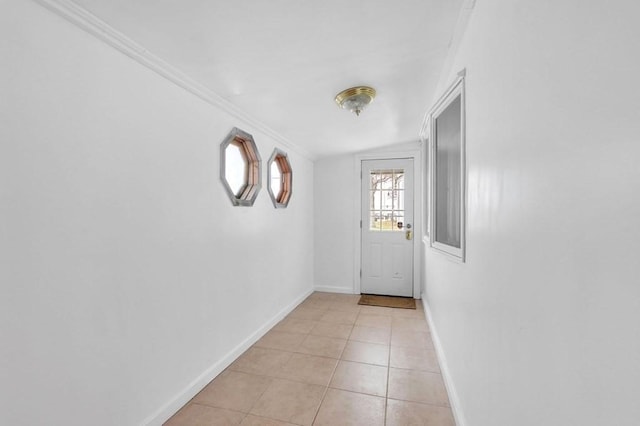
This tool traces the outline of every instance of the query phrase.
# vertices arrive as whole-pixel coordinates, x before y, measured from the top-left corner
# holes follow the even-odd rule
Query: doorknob
[[[412,240],[413,233],[412,229],[411,231],[412,225],[407,223],[406,228],[407,229],[405,234],[406,240]]]

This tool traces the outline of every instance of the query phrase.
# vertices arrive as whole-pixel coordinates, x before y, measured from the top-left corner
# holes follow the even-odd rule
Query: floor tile
[[[414,309],[394,309],[392,313],[392,317],[417,319],[424,320],[425,318],[424,311],[420,308]]]
[[[204,388],[193,400],[195,403],[243,412],[248,412],[253,405],[268,387],[273,379],[268,377],[227,370],[221,374]]]
[[[329,305],[329,310],[355,313],[359,313],[361,309],[359,305],[346,301],[334,301]]]
[[[389,330],[377,328],[361,326],[355,325],[348,340],[352,340],[370,343],[384,344],[388,345],[390,342],[390,338],[391,334]]]
[[[271,330],[295,333],[308,334],[313,328],[317,323],[317,321],[305,319],[289,317],[284,319]]]
[[[398,368],[425,371],[429,371],[439,373],[440,371],[437,358],[435,351],[418,347],[411,347],[391,346],[390,365],[391,367]]]
[[[251,410],[251,414],[301,425],[311,425],[326,389],[324,386],[307,384],[280,379],[275,379],[263,394]]]
[[[165,423],[164,426],[226,426],[239,425],[245,415],[246,414],[230,410],[191,403],[183,408]]]
[[[377,328],[390,329],[391,327],[392,318],[390,316],[366,314],[360,313],[354,325],[363,326]]]
[[[336,311],[330,310],[326,311],[320,321],[324,322],[340,324],[353,325],[356,320],[358,316],[358,312],[350,312]]]
[[[294,353],[260,347],[252,346],[233,363],[229,366],[229,370],[262,375],[271,375],[278,370],[289,361]]]
[[[437,405],[448,406],[449,404],[448,398],[442,377],[440,374],[428,372],[390,368],[389,373],[388,397],[400,400],[418,402]]]
[[[385,397],[387,389],[387,367],[373,365],[347,361],[340,361],[337,367],[329,386],[334,388]]]
[[[292,311],[287,317],[290,318],[295,318],[311,320],[318,320],[323,317],[327,310],[304,307],[298,307]]]
[[[323,301],[331,301],[335,300],[337,295],[335,293],[319,292],[313,292],[308,298],[304,300]]]
[[[261,347],[286,351],[295,351],[306,337],[306,335],[297,333],[283,332],[272,330],[263,336],[255,345],[257,347]]]
[[[450,408],[404,401],[388,399],[387,403],[386,426],[405,426],[412,425],[435,426],[455,426],[455,422],[452,415]]]
[[[399,329],[403,329],[422,332],[428,332],[429,328],[427,323],[425,319],[410,318],[398,317],[394,317],[392,325],[394,330]]]
[[[270,419],[249,414],[242,422],[239,426],[297,426],[295,424],[280,421],[278,420]]]
[[[389,346],[380,344],[369,343],[354,341],[348,341],[342,354],[342,360],[386,366],[389,364]]]
[[[434,349],[430,334],[426,332],[415,331],[406,329],[394,329],[391,333],[391,345],[396,346],[417,347],[427,349]]]
[[[334,358],[340,358],[342,352],[346,344],[346,340],[328,337],[311,335],[307,335],[303,341],[296,350],[297,352],[320,356]]]
[[[366,305],[362,305],[361,308],[360,312],[364,314],[376,315],[387,316],[392,316],[393,311],[398,309],[391,308],[387,307],[372,306]]]
[[[311,330],[310,334],[314,335],[344,339],[346,339],[350,336],[353,326],[344,324],[338,324],[323,322],[318,322],[315,327]]]
[[[331,301],[325,300],[311,300],[307,299],[298,306],[305,308],[309,308],[321,310],[327,310],[331,304]]]
[[[314,426],[380,426],[384,425],[385,398],[333,389],[329,389],[323,401],[317,416]]]
[[[337,365],[336,359],[296,353],[291,357],[289,361],[278,370],[274,375],[281,378],[312,384],[327,386]]]
[[[336,293],[335,296],[335,301],[345,302],[352,303],[357,306],[358,301],[360,300],[361,296],[360,294],[340,294]]]

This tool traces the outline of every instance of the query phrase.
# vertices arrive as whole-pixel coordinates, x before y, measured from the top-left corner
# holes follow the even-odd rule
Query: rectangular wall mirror
[[[429,116],[430,138],[430,180],[431,184],[430,205],[431,218],[430,223],[430,246],[435,249],[441,251],[464,261],[465,246],[465,136],[464,89],[464,77],[460,77],[437,103]]]

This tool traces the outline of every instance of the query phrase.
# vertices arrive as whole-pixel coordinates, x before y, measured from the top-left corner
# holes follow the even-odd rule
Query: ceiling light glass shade
[[[372,102],[376,95],[375,89],[365,86],[357,86],[345,90],[336,95],[335,101],[341,108],[349,110],[359,116],[361,112],[365,109],[368,104]]]

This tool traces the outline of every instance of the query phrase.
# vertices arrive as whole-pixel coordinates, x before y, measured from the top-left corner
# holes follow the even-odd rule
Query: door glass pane
[[[393,181],[393,175],[392,171],[384,171],[380,173],[381,188],[384,190],[390,190],[392,189]]]
[[[380,210],[381,208],[381,192],[379,191],[371,191],[370,193],[371,201],[370,205],[372,210]]]
[[[390,231],[394,230],[393,226],[392,221],[393,212],[389,210],[383,210],[381,213],[381,229],[384,231]]]
[[[377,210],[376,212],[372,211],[371,213],[370,211],[370,222],[369,229],[375,231],[379,231],[381,228],[381,218],[379,217],[379,213]]]
[[[397,190],[396,192],[396,196],[394,202],[394,210],[402,212],[404,211],[404,190]]]
[[[373,191],[380,191],[381,187],[380,183],[381,179],[380,173],[376,171],[372,171],[370,175],[370,190]]]
[[[436,153],[435,158],[436,179],[435,198],[435,241],[455,247],[460,249],[461,225],[460,209],[461,205],[461,99],[459,95],[435,120],[435,128],[436,136],[435,145]]]
[[[393,196],[394,194],[392,190],[383,190],[382,193],[382,208],[387,210],[391,210],[393,207]]]

